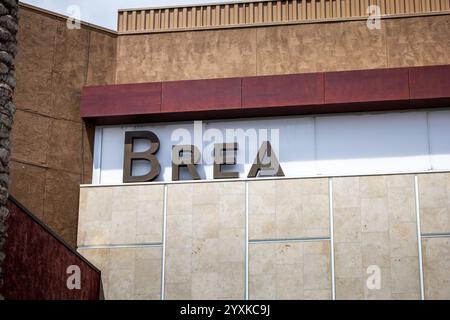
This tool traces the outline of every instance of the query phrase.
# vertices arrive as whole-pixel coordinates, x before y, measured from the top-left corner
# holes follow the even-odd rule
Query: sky
[[[117,30],[117,13],[118,9],[140,8],[149,7],[168,6],[194,4],[202,4],[224,2],[230,2],[232,1],[214,0],[22,0],[21,2],[29,4],[51,11],[66,15],[72,15],[72,11],[70,10],[70,6],[77,5],[80,9],[81,20],[114,30]]]

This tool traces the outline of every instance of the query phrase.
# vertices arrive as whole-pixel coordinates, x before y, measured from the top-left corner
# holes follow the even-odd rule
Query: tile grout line
[[[329,178],[328,192],[329,194],[329,207],[330,241],[330,262],[331,282],[332,300],[336,300],[335,274],[335,266],[334,243],[334,224],[333,197],[333,178]]]
[[[92,176],[92,182],[98,184],[102,183],[101,182],[100,178],[101,176],[101,171],[102,167],[101,162],[101,158],[103,138],[103,129],[101,128],[95,128],[94,146]]]
[[[415,192],[416,217],[417,234],[418,248],[419,270],[419,278],[420,292],[421,300],[425,300],[424,291],[424,278],[423,263],[422,240],[421,228],[420,209],[419,187],[418,180],[418,176],[417,174],[414,176]]]
[[[162,241],[163,241],[162,246],[162,251],[161,272],[161,300],[165,300],[165,271],[166,249],[166,242],[167,220],[167,205],[168,189],[168,185],[166,184],[164,185],[163,208],[163,220]]]

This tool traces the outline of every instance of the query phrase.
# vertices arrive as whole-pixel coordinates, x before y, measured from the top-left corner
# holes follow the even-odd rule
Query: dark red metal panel
[[[383,69],[337,72],[333,72],[325,73],[325,104],[337,104],[385,101],[407,101],[409,97],[408,70],[409,69],[404,68],[400,69]]]
[[[162,113],[199,111],[237,109],[241,108],[241,78],[228,78],[226,79],[198,80],[165,82],[162,85]]]
[[[410,93],[411,99],[418,99],[446,98],[450,97],[450,65],[446,65],[442,66],[437,66],[409,68],[410,88]]]
[[[83,91],[82,118],[91,119],[98,124],[117,124],[223,118],[235,118],[305,114],[399,110],[445,106],[450,105],[450,65],[425,67],[363,70],[309,74],[298,74],[240,78],[164,82],[160,84],[137,84],[102,87],[88,87]],[[161,101],[154,96],[157,90],[148,96],[143,88],[161,85]],[[158,112],[158,100],[161,104]]]
[[[4,248],[6,256],[4,266],[4,284],[1,290],[5,298],[9,300],[64,300],[68,299],[85,300],[96,300],[100,299],[101,282],[100,271],[94,267],[43,225],[31,214],[14,200],[10,200],[8,204],[10,215],[7,220],[8,228],[8,238]],[[81,274],[81,290],[69,290],[67,286],[67,268],[72,265],[80,266]]]
[[[301,74],[255,77],[243,78],[242,91],[242,104],[243,108],[259,108],[276,107],[299,106],[307,106],[324,104],[324,77],[323,73],[310,73],[308,74]]]
[[[145,83],[143,84],[130,84],[118,85],[102,86],[84,87],[82,92],[81,117],[84,118],[103,116],[115,116],[127,114],[140,114],[144,115],[153,114],[157,114],[161,112],[161,83]]]

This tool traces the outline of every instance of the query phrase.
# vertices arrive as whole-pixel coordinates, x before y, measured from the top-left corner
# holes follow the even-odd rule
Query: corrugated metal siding
[[[118,18],[118,29],[119,33],[136,32],[155,32],[202,28],[218,28],[223,27],[300,22],[311,20],[342,19],[362,17],[368,17],[367,9],[369,5],[379,5],[382,15],[410,15],[437,12],[450,11],[450,0],[286,0],[282,1],[269,1],[239,2],[227,4],[216,4],[200,6],[165,8],[143,9],[120,10]]]

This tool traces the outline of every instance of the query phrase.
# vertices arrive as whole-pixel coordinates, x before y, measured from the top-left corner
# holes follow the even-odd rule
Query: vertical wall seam
[[[433,170],[432,154],[431,141],[430,122],[430,115],[428,111],[426,111],[427,132],[427,138],[428,156],[429,166],[429,170]]]
[[[249,247],[249,226],[248,222],[249,218],[249,185],[247,180],[245,183],[245,300],[249,300],[249,253],[248,255]]]
[[[242,110],[243,106],[243,89],[244,79],[242,78],[240,78],[240,107]]]
[[[49,147],[50,149],[49,143],[47,143],[46,154],[45,153],[46,158],[45,163],[46,167],[44,181],[44,192],[42,200],[42,219],[45,223],[46,221],[45,211],[46,205],[46,201],[45,201],[47,194],[47,177],[49,169],[48,166],[48,161]],[[53,89],[54,71],[55,73],[56,56],[57,56],[56,52],[57,48],[58,32],[58,24],[55,24],[55,31],[53,45],[53,54],[51,70],[50,83],[51,89]],[[54,100],[54,96],[52,92],[50,102],[51,106],[53,106]],[[51,127],[53,122],[51,122],[49,126],[49,132],[51,132],[51,130],[50,125]]]
[[[166,242],[167,220],[167,205],[168,189],[168,185],[164,183],[163,194],[163,217],[162,238],[162,249],[161,270],[161,295],[160,293],[161,300],[165,300],[165,271],[166,249]]]
[[[259,76],[258,69],[258,34],[259,28],[256,28],[255,31],[255,76]]]
[[[425,300],[424,289],[424,279],[423,264],[422,241],[421,227],[420,210],[420,204],[419,189],[418,176],[417,173],[414,177],[415,181],[415,194],[416,216],[417,235],[418,247],[419,270],[419,278],[420,292],[421,300]]]
[[[313,130],[314,134],[313,138],[314,142],[314,168],[315,172],[318,177],[322,176],[322,174],[323,170],[320,170],[318,162],[319,162],[318,155],[318,131],[317,120],[317,116],[314,116],[313,119]]]
[[[388,21],[384,19],[383,19],[379,21],[381,22],[379,23],[384,23],[384,29],[385,45],[386,63],[386,68],[388,68],[390,67],[389,62],[389,49],[388,34],[389,36],[388,27]]]
[[[162,112],[163,108],[162,109],[163,105],[163,84],[161,81],[160,86],[160,112]]]
[[[333,178],[329,178],[328,184],[329,202],[329,215],[330,249],[330,258],[331,286],[332,300],[336,300],[335,276],[334,243],[334,220],[333,213],[334,215],[333,206]]]
[[[101,184],[101,180],[102,164],[103,145],[104,135],[104,129],[103,127],[99,130],[101,131],[100,140],[100,150],[99,165],[98,182],[100,184]]]
[[[81,126],[81,156],[82,154],[81,163],[81,177],[80,181],[82,185],[84,183],[85,165],[85,144],[84,139],[85,137],[83,125],[84,127],[85,125],[84,121],[82,121]],[[92,30],[88,31],[88,38],[87,55],[86,60],[87,58],[84,82],[85,87],[88,83],[88,78],[90,62],[91,37]]]

